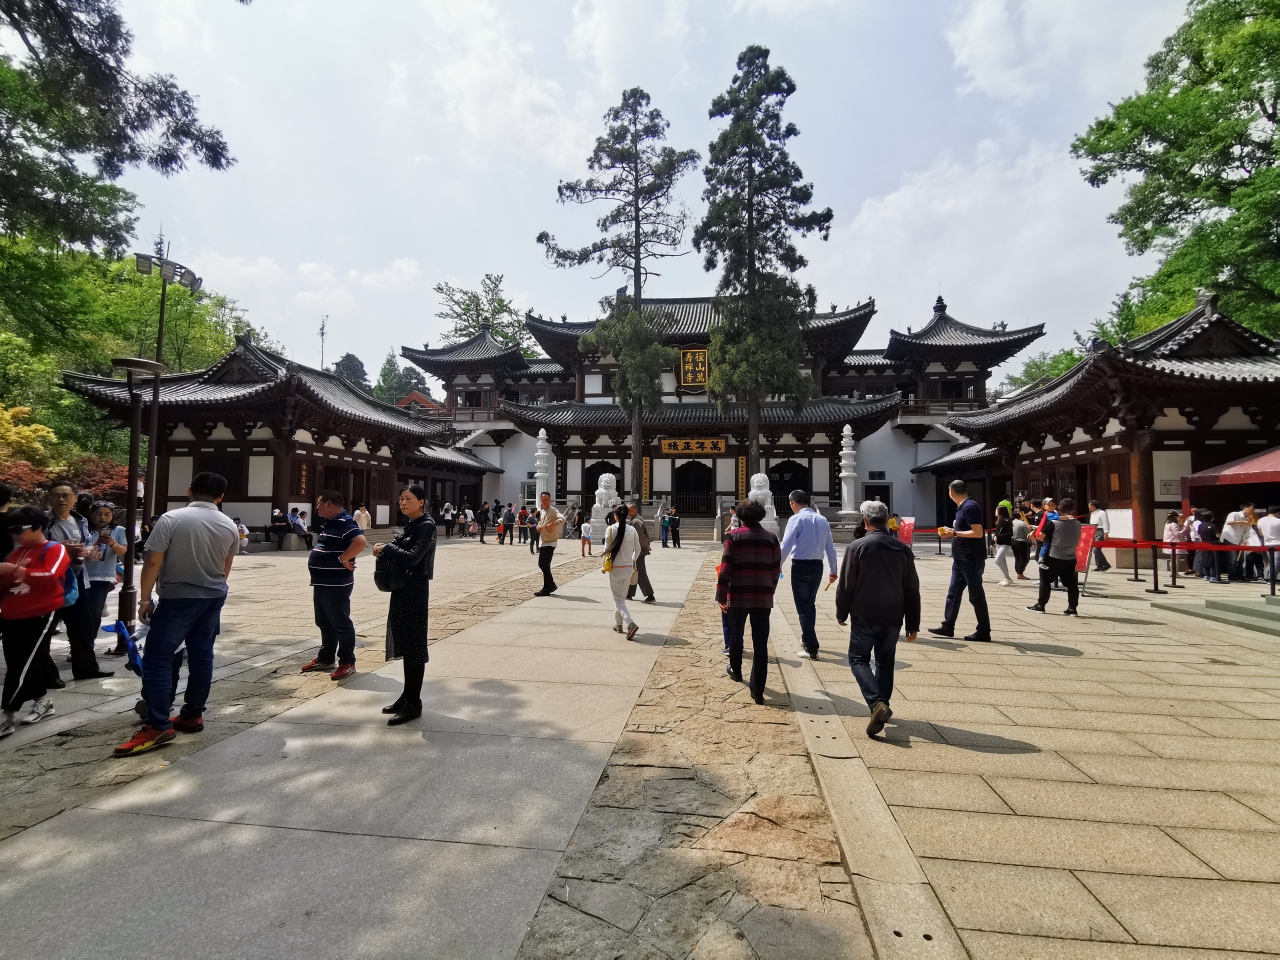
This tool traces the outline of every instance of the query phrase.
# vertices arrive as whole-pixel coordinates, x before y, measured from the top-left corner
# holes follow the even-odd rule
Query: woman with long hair
[[[737,682],[742,682],[741,666],[746,622],[750,619],[753,645],[753,662],[750,680],[750,693],[756,704],[762,704],[767,674],[769,621],[775,591],[781,571],[781,553],[778,537],[761,526],[766,509],[755,500],[746,499],[737,504],[737,517],[743,525],[725,535],[717,585],[716,600],[722,612],[728,614],[730,622],[730,653],[726,673]]]
[[[89,589],[89,608],[93,617],[99,622],[103,614],[107,597],[115,587],[117,580],[117,558],[124,557],[128,550],[126,534],[124,528],[115,522],[115,505],[107,501],[97,501],[92,506],[87,519],[91,537],[91,547],[98,552],[85,561],[84,570]],[[117,637],[116,647],[108,656],[121,656],[128,652],[122,638]]]
[[[627,511],[624,506],[613,511],[606,517],[605,554],[609,559],[611,566],[608,572],[610,589],[615,603],[615,632],[621,633],[625,631],[628,640],[633,640],[639,628],[632,618],[626,605],[626,596],[640,549],[638,533],[627,523]]]
[[[426,493],[420,485],[410,485],[400,493],[399,508],[407,520],[402,532],[390,543],[376,544],[373,552],[375,557],[387,557],[399,575],[399,585],[391,590],[387,627],[388,659],[399,658],[403,659],[404,687],[401,697],[383,709],[383,714],[391,714],[388,725],[399,725],[422,716],[421,692],[428,655],[428,629],[429,585],[433,576],[436,541],[436,523],[426,510]]]
[[[1000,582],[999,586],[1011,586],[1013,582],[1008,569],[1008,560],[1013,554],[1013,522],[1008,509],[1005,505],[1001,504],[996,509],[996,520],[994,536],[996,547],[994,559],[1002,574],[1003,578]]]

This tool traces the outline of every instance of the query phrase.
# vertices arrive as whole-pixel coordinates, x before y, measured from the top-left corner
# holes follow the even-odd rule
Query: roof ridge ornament
[[[939,295],[935,302],[933,310],[935,317],[946,314],[947,309],[947,305],[941,295]]]

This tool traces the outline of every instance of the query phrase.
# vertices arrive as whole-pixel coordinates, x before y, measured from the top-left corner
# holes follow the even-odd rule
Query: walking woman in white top
[[[626,508],[620,508],[616,514],[612,513],[608,516],[605,540],[605,554],[612,566],[608,571],[611,592],[615,603],[615,631],[621,633],[625,631],[628,640],[633,640],[639,628],[632,618],[626,605],[626,596],[640,548],[638,534],[626,521]]]

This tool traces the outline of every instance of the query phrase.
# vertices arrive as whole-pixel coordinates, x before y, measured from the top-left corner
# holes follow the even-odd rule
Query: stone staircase
[[[1194,601],[1159,600],[1150,602],[1153,608],[1167,610],[1280,637],[1280,596],[1268,596],[1257,599],[1233,599]]]

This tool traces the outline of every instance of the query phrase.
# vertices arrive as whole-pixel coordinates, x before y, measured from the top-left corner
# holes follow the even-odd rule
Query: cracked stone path
[[[389,729],[379,710],[400,691],[400,664],[395,662],[303,700],[238,722],[216,715],[211,727],[240,723],[234,734],[165,765],[165,750],[135,758],[157,772],[125,771],[129,784],[87,783],[77,805],[0,841],[0,920],[6,951],[28,957],[168,957],[179,951],[204,957],[365,956],[513,957],[705,557],[704,550],[657,551],[651,574],[660,603],[634,607],[642,629],[634,643],[613,632],[607,580],[565,546],[559,594],[507,603],[496,589],[433,602],[433,638],[440,619],[472,622],[432,645],[421,720]],[[484,563],[479,581],[526,573],[532,562],[521,548],[469,545],[441,552],[438,562]],[[262,629],[308,633],[299,603],[309,591],[302,582],[286,595],[256,596],[256,607],[239,611]],[[325,685],[294,673],[294,686]],[[532,573],[515,580],[529,597]],[[74,922],[48,923],[50,915],[74,916]],[[10,756],[41,747],[28,743]]]

